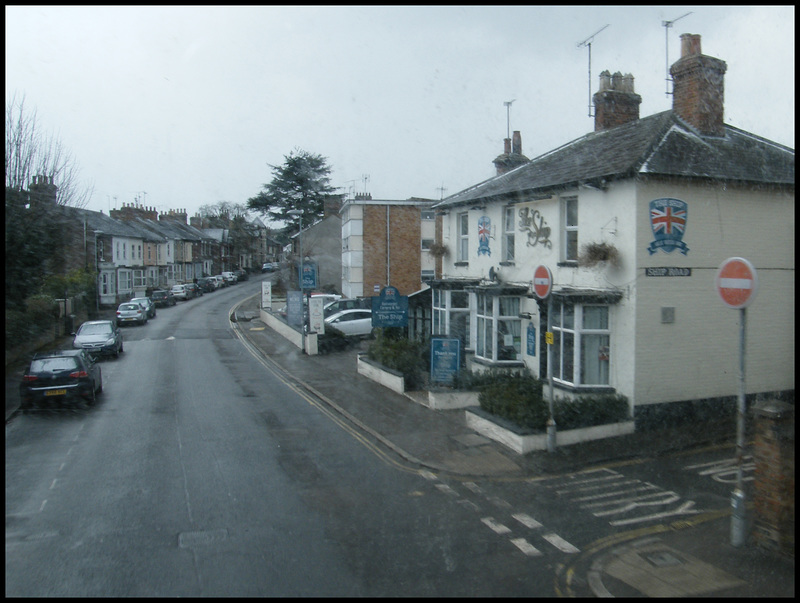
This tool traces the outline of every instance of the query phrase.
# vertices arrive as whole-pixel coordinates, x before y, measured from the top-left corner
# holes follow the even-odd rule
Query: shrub
[[[399,328],[381,328],[376,330],[376,339],[370,343],[367,353],[368,358],[386,367],[402,373],[404,377],[406,388],[411,390],[420,388],[424,386],[424,377],[426,366],[424,358],[427,343],[409,339],[404,336],[404,330]]]
[[[540,430],[545,429],[549,415],[549,407],[542,394],[542,382],[526,372],[519,374],[507,372],[497,372],[485,383],[479,387],[479,399],[480,407],[485,411],[510,421],[521,427]]]
[[[627,397],[617,394],[600,394],[584,396],[574,399],[557,399],[554,404],[554,419],[559,430],[574,429],[618,422],[630,419],[630,412]]]

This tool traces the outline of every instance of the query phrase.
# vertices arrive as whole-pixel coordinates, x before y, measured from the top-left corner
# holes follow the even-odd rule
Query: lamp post
[[[96,230],[94,232],[94,245],[95,267],[96,274],[95,279],[95,285],[96,311],[98,318],[99,316],[100,283],[100,270],[99,266],[98,243],[98,235],[102,235],[104,231]]]
[[[302,210],[295,209],[287,212],[288,214],[299,218],[298,246],[299,248],[298,279],[299,288],[302,296],[304,287],[303,286],[303,258],[302,235]],[[302,338],[302,351],[305,352],[306,344],[305,334],[306,328],[306,321],[304,308],[301,308],[302,316],[301,328]]]

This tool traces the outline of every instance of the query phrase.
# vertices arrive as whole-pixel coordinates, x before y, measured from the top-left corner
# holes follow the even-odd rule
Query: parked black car
[[[72,350],[61,350],[35,354],[23,376],[20,391],[21,408],[61,406],[65,403],[87,403],[94,404],[96,397],[103,390],[101,368],[84,348]]]
[[[234,271],[235,276],[237,277],[237,281],[239,282],[249,280],[249,274],[245,271],[240,269]]]
[[[212,292],[216,290],[216,286],[212,277],[201,277],[197,279],[197,284],[201,291],[205,293]]]
[[[83,349],[93,356],[111,356],[118,357],[123,351],[123,339],[121,331],[113,321],[109,320],[85,321],[74,335],[73,349]]]
[[[196,284],[192,282],[193,283],[187,283],[185,286],[187,290],[191,295],[191,297],[199,297],[203,295],[203,289]]]
[[[173,295],[171,291],[165,290],[156,290],[151,294],[151,299],[157,307],[162,307],[175,306],[177,302]]]

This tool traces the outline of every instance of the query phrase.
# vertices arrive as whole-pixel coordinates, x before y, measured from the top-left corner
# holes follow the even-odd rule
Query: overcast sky
[[[270,165],[281,165],[295,148],[326,157],[332,169],[331,184],[346,192],[370,192],[374,199],[442,198],[494,176],[493,159],[502,152],[508,129],[521,131],[523,153],[531,159],[594,130],[588,107],[602,70],[633,74],[642,117],[671,108],[665,68],[680,57],[680,33],[700,34],[703,53],[726,61],[724,122],[794,148],[794,7],[701,6],[495,7],[477,6],[399,7],[106,7],[6,6],[6,106],[15,94],[36,111],[40,127],[55,134],[74,155],[83,181],[95,185],[88,209],[105,211],[134,201],[159,210],[186,209],[191,216],[202,206],[220,202],[245,203],[273,178]]]

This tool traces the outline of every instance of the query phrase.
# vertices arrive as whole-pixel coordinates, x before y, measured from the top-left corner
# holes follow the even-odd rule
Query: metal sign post
[[[756,271],[752,264],[744,258],[732,257],[724,261],[718,271],[716,278],[716,288],[724,304],[729,307],[740,310],[739,389],[737,408],[737,443],[736,447],[737,469],[736,487],[732,494],[731,539],[732,546],[740,547],[744,545],[746,538],[746,503],[743,485],[743,466],[746,400],[745,365],[746,308],[751,304],[758,290],[758,280]]]
[[[552,298],[550,295],[552,288],[552,274],[548,267],[539,264],[534,271],[533,286],[535,294],[542,300],[547,299],[547,330],[545,334],[545,339],[547,346],[547,376],[549,387],[548,404],[549,412],[549,416],[547,424],[547,448],[548,452],[554,452],[556,448],[556,423],[554,417],[554,405],[551,349],[554,342],[553,334],[551,330],[552,318]]]

